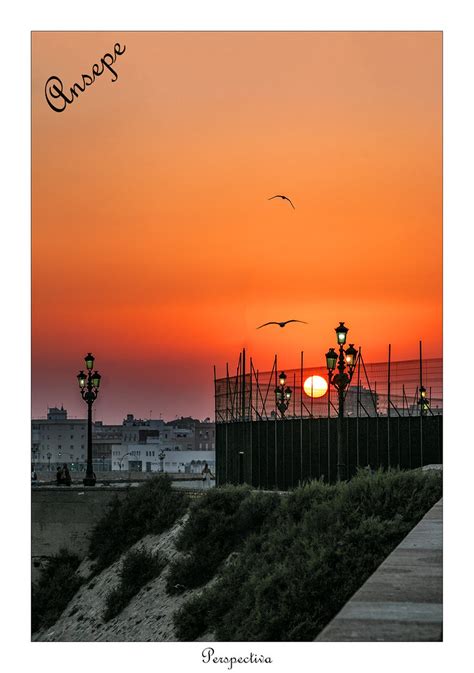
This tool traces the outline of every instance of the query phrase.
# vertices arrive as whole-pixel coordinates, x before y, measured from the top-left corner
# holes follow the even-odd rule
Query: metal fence
[[[304,365],[304,354],[301,352],[301,366],[296,369],[286,369],[275,355],[272,370],[261,372],[255,368],[251,357],[247,363],[245,349],[240,355],[235,373],[231,373],[227,364],[225,377],[215,378],[215,423],[245,420],[259,420],[270,419],[279,414],[276,404],[275,390],[280,372],[283,368],[287,376],[286,384],[293,390],[286,417],[290,418],[311,417],[328,417],[337,416],[337,401],[334,391],[329,391],[319,398],[304,393],[304,384],[311,376],[318,376],[327,381],[327,369],[323,367],[308,367]],[[421,384],[425,387],[429,403],[428,415],[442,415],[443,398],[442,393],[442,358],[390,362],[365,363],[360,352],[351,384],[346,392],[345,412],[348,417],[385,416],[410,417],[420,415],[419,392]]]
[[[322,478],[331,483],[337,479],[337,418],[303,418],[295,419],[274,417],[275,420],[222,422],[216,426],[216,473],[217,485],[247,483],[257,488],[287,490],[312,479]],[[442,415],[437,416],[395,417],[387,416],[344,418],[343,425],[346,469],[349,478],[355,474],[358,468],[389,468],[414,469],[424,465],[442,463]]]
[[[278,409],[275,391],[283,364],[275,357],[271,371],[259,372],[244,351],[240,354],[235,373],[231,373],[227,364],[225,378],[215,378],[216,463],[217,484],[246,482],[256,487],[286,489],[311,479],[320,478],[333,482],[337,475],[337,400],[334,392],[322,390],[322,397],[313,397],[313,389],[303,388],[310,377],[318,376],[327,381],[326,367],[306,367],[303,352],[299,369],[286,369],[286,385],[292,389],[288,409],[283,414]],[[442,358],[422,360],[420,342],[420,359],[391,362],[365,363],[360,349],[351,384],[345,394],[343,431],[347,477],[354,475],[358,468],[397,467],[411,469],[433,463],[442,463]],[[420,386],[425,388],[429,404],[422,408],[420,401]]]

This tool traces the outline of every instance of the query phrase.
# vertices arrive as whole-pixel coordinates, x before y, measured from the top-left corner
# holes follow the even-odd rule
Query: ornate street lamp
[[[279,384],[281,385],[276,386],[275,391],[276,405],[282,417],[284,417],[285,413],[289,406],[292,394],[292,389],[289,387],[285,387],[287,377],[285,372],[281,372],[279,376]]]
[[[430,400],[428,399],[426,390],[424,386],[420,386],[419,392],[420,396],[418,400],[420,411],[420,415],[423,416],[430,410]]]
[[[119,471],[123,470],[122,469],[123,459],[127,456],[132,455],[132,453],[130,452],[128,452],[123,455],[122,456],[119,460]]]
[[[98,395],[101,379],[101,375],[96,371],[92,373],[95,357],[89,352],[84,358],[86,366],[87,374],[82,369],[77,376],[78,383],[81,391],[81,395],[88,407],[88,417],[87,450],[87,461],[86,476],[83,482],[85,486],[95,486],[96,480],[93,470],[92,457],[92,406]]]
[[[326,364],[328,371],[328,379],[329,385],[333,385],[338,394],[337,448],[337,478],[339,481],[345,479],[345,465],[343,441],[343,431],[342,426],[344,414],[344,402],[346,391],[351,381],[355,369],[358,351],[354,348],[354,344],[350,344],[348,348],[344,349],[347,337],[348,329],[344,324],[344,322],[340,322],[339,326],[335,328],[337,343],[339,346],[339,356],[333,347],[326,354]],[[337,374],[333,373],[337,367]]]
[[[164,459],[166,454],[165,454],[164,450],[161,450],[159,454],[159,458],[161,462],[161,471],[163,474],[164,470]]]

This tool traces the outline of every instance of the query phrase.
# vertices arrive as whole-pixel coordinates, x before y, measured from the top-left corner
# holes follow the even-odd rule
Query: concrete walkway
[[[317,637],[316,641],[336,642],[349,641],[442,641],[442,500],[440,500],[425,516],[380,566]]]

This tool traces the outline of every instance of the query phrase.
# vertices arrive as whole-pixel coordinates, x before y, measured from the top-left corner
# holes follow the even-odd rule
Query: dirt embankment
[[[167,571],[166,567],[159,577],[145,586],[119,615],[108,622],[104,622],[103,617],[106,605],[106,596],[119,584],[118,571],[123,557],[96,576],[90,578],[90,560],[84,560],[77,572],[87,579],[54,625],[45,630],[34,635],[32,641],[120,641],[148,641],[152,642],[167,641],[176,641],[173,624],[173,615],[187,599],[203,589],[190,590],[178,595],[168,595],[165,590]],[[188,515],[184,516],[168,531],[160,535],[148,535],[133,546],[132,549],[143,548],[154,553],[158,552],[170,562],[179,555],[175,544],[177,536]],[[209,637],[201,640],[213,640]]]

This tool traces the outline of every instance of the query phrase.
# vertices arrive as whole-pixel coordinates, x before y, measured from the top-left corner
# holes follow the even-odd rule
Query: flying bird
[[[259,329],[265,326],[273,324],[278,325],[282,328],[289,323],[293,322],[297,322],[305,324],[309,324],[307,322],[299,320],[293,319],[281,322],[276,322],[274,321],[268,322],[256,328]]]
[[[283,195],[276,195],[271,197],[267,200],[271,200],[275,198],[281,198],[285,200],[288,200],[294,210],[295,208],[295,207],[292,202],[287,196]]]

